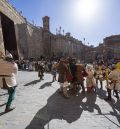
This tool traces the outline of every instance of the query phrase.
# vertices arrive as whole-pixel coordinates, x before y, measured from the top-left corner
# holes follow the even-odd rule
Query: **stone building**
[[[113,59],[112,58],[116,59],[120,59],[120,35],[114,35],[104,38],[104,43],[103,41],[104,47],[104,54],[105,52],[104,56],[109,59]]]
[[[113,35],[108,37],[107,37],[103,39],[103,43],[100,43],[99,46],[92,48],[94,49],[90,49],[90,48],[89,46],[90,51],[89,49],[89,53],[91,52],[91,56],[92,55],[90,60],[92,61],[97,60],[102,60],[106,61],[110,62],[108,61],[113,61],[113,62],[119,59],[120,59],[120,35]],[[88,54],[86,53],[87,58],[86,58],[88,62],[88,60],[89,54]]]
[[[23,56],[20,54],[22,54],[20,49],[18,48],[21,47],[22,49],[22,46],[24,43],[26,48],[27,48],[27,44],[25,44],[26,41],[26,37],[23,38],[25,38],[24,40],[21,38],[24,33],[26,34],[25,29],[21,29],[25,26],[26,21],[25,18],[24,18],[17,12],[16,11],[8,2],[5,1],[7,0],[1,0],[0,3],[0,49],[4,51],[4,50],[8,50],[9,51],[13,54],[15,58],[18,58],[18,55]],[[26,49],[26,53],[27,53],[27,49]]]
[[[4,51],[8,50],[8,51],[12,53],[15,59],[32,58],[38,58],[39,56],[44,54],[43,49],[43,28],[40,28],[35,26],[27,21],[26,18],[21,15],[21,13],[17,12],[15,8],[10,5],[6,0],[1,0],[0,3],[0,49],[2,49]]]
[[[78,40],[74,38],[68,33],[65,35],[60,34],[60,33],[56,35],[50,32],[50,26],[49,22],[50,18],[47,16],[43,17],[43,27],[37,27],[26,20],[26,18],[21,15],[21,11],[20,13],[10,4],[5,0],[1,0],[0,3],[0,49],[4,51],[4,52],[7,50],[12,53],[15,59],[32,58],[40,58],[41,56],[50,57],[54,56],[55,55],[59,57],[62,56],[76,56],[77,58],[81,58],[82,56],[82,51],[84,46],[81,41]]]
[[[66,35],[58,34],[53,36],[52,41],[52,54],[53,54],[59,57],[62,56],[68,57],[67,56],[80,58],[81,60],[81,51],[84,49],[82,49],[84,45],[83,46],[82,42],[74,38],[69,34],[71,33],[66,33]]]
[[[108,37],[104,38],[103,43],[99,44],[100,45],[96,47],[84,45],[81,41],[72,37],[70,33],[62,34],[61,33],[61,27],[57,34],[53,34],[50,30],[50,18],[47,16],[43,17],[43,27],[38,27],[28,22],[25,17],[22,16],[21,11],[20,13],[10,4],[5,0],[0,0],[0,50],[4,52],[7,50],[12,53],[15,59],[20,59],[27,58],[25,59],[35,58],[39,58],[42,56],[52,58],[50,57],[74,56],[77,58],[86,62],[91,62],[95,60],[103,60],[101,59],[107,60],[116,59],[120,59],[120,35],[115,35]]]

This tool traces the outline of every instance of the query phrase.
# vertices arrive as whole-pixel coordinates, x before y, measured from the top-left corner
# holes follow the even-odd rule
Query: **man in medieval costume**
[[[111,101],[111,92],[113,89],[116,95],[116,98],[119,99],[118,91],[120,91],[120,73],[119,69],[116,68],[116,65],[113,65],[112,67],[112,71],[110,73],[108,77],[109,79],[109,85],[107,87],[108,97],[104,100]]]
[[[77,83],[76,72],[76,62],[75,58],[69,58],[69,66],[72,77],[72,80],[69,82],[71,83],[70,88],[72,90],[72,94],[75,95],[77,95],[78,91]]]
[[[85,77],[88,75],[83,65],[79,63],[77,63],[76,66],[76,75],[78,86],[81,86],[82,88],[82,93],[85,94],[84,80],[84,76]]]
[[[17,64],[13,61],[13,56],[9,53],[8,55],[4,56],[3,55],[1,51],[0,54],[0,87],[4,89],[5,87],[8,91],[8,95],[9,95],[5,110],[5,112],[8,112],[14,109],[16,107],[11,107],[12,102],[14,98],[16,86],[17,86],[16,80],[16,76],[17,74],[18,68]]]
[[[103,81],[105,78],[105,68],[102,61],[101,62],[101,63],[95,66],[95,71],[94,75],[96,80],[96,83],[97,87],[95,88],[98,88],[98,80],[100,83],[100,87],[101,85],[100,89],[103,89]]]
[[[40,80],[43,80],[44,72],[44,63],[42,62],[38,62],[38,78],[39,76]]]
[[[69,98],[69,96],[67,92],[68,85],[67,76],[67,75],[69,71],[66,61],[63,59],[61,59],[57,67],[58,72],[59,76],[58,77],[58,81],[60,84],[60,89],[59,89],[62,94],[63,92],[64,97]]]

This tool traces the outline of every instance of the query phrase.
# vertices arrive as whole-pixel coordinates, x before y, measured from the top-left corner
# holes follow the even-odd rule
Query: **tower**
[[[50,31],[49,28],[49,18],[50,17],[46,16],[42,18],[43,22],[43,29],[46,31]]]
[[[42,18],[43,22],[43,36],[44,50],[44,54],[46,57],[50,57],[51,53],[51,36],[49,28],[49,19],[51,19],[47,16],[46,16]]]

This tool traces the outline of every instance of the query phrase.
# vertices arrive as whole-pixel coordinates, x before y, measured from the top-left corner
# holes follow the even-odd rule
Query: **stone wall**
[[[14,22],[15,34],[16,39],[19,58],[20,59],[34,57],[32,58],[37,58],[41,56],[39,55],[43,55],[43,47],[42,49],[43,45],[42,37],[43,33],[42,35],[42,29],[39,28],[27,22],[26,18],[22,17],[20,13],[5,0],[1,0],[0,3],[0,12],[6,16]],[[0,48],[3,49],[4,49],[4,42],[2,37],[3,37],[1,25],[1,19],[0,22]]]
[[[17,32],[16,36],[17,40],[18,51],[20,59],[27,58],[28,58],[28,48],[29,50],[28,46],[27,31],[27,23],[23,23],[21,24],[16,24],[16,27],[17,31],[15,32]]]
[[[81,54],[82,48],[83,45],[81,41],[77,40],[70,36],[71,37],[69,37],[65,35],[58,34],[53,36],[55,37],[53,38],[52,39],[52,51],[55,55],[60,56],[68,56],[72,57],[74,56],[78,58],[81,58]]]
[[[18,54],[21,55],[23,54],[19,52],[21,52],[21,51],[19,47],[20,46],[22,46],[23,42],[23,40],[21,40],[22,35],[20,34],[23,34],[19,32],[21,31],[22,32],[25,30],[23,29],[25,28],[21,27],[24,23],[25,24],[26,21],[25,18],[20,15],[15,9],[16,8],[14,8],[5,0],[1,0],[0,3],[0,12],[6,16],[14,22],[15,33],[16,37],[16,41],[18,46],[17,45],[18,50]],[[3,46],[4,46],[4,40],[3,42],[1,41],[0,41],[0,47]],[[2,37],[2,33],[0,33],[0,37]]]
[[[28,25],[27,23],[27,36],[28,50],[28,58],[40,58],[41,55],[42,57],[44,53],[43,50],[43,38],[42,34],[43,32],[42,28],[38,28],[34,26],[29,23]]]
[[[2,32],[1,19],[1,15],[0,17],[0,51],[4,53],[4,49],[3,36]]]
[[[13,6],[12,8],[12,4],[11,6],[6,0],[0,0],[0,12],[1,12],[11,19],[13,22],[14,20],[14,24],[18,24],[25,23],[25,18],[20,15],[20,12],[19,14]]]
[[[41,56],[50,57],[54,55],[52,54],[59,56],[75,56],[78,58],[82,58],[83,45],[82,42],[74,38],[68,33],[65,35],[58,34],[56,35],[52,34],[49,29],[50,25],[49,24],[49,19],[51,19],[47,16],[46,15],[43,19],[43,27],[41,28],[39,28],[28,22],[20,13],[16,11],[16,9],[9,4],[6,0],[1,0],[0,3],[0,12],[5,15],[14,22],[15,34],[16,39],[17,43],[17,47],[18,51],[19,59],[28,58],[40,58]],[[2,38],[2,30],[0,26],[0,38],[1,36],[0,43],[0,47],[3,48],[4,46],[4,42]]]

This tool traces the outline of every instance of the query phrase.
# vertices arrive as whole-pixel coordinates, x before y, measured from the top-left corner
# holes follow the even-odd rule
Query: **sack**
[[[66,78],[67,78],[68,83],[69,82],[73,80],[73,77],[71,73],[68,73]]]
[[[2,78],[3,85],[3,89],[7,90],[8,88],[8,86],[5,79],[6,78]]]

